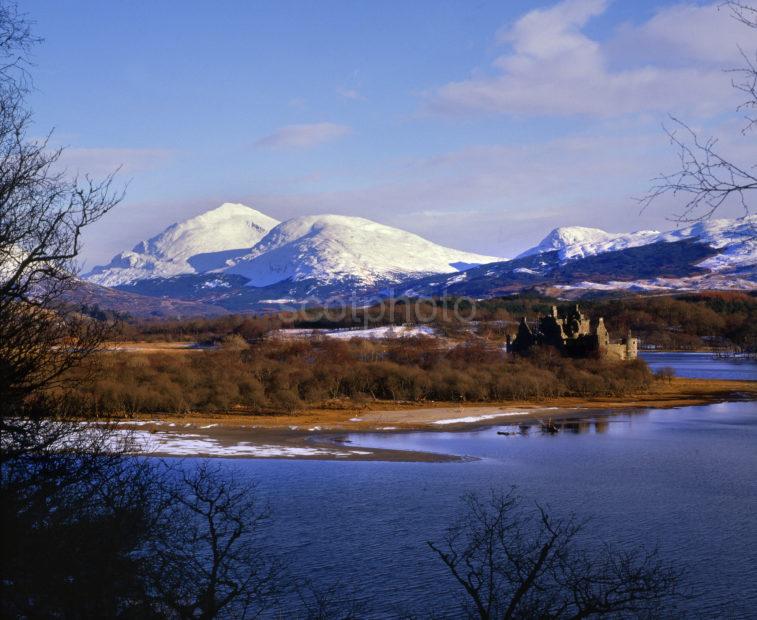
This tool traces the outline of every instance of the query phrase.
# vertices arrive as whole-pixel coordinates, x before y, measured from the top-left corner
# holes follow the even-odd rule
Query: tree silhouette
[[[520,508],[519,500],[513,493],[499,494],[493,492],[486,501],[473,495],[464,496],[464,514],[448,531],[442,543],[427,542],[431,549],[436,552],[464,593],[464,608],[468,617],[482,619],[540,618],[635,617],[652,617],[666,610],[676,592],[679,573],[660,559],[657,552],[613,550],[607,544],[587,552],[578,541],[585,525],[572,518],[565,520],[553,518],[542,506],[530,513]]]

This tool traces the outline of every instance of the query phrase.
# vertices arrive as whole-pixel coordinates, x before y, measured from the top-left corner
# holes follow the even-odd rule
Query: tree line
[[[474,334],[496,341],[504,341],[507,335],[515,335],[518,320],[524,316],[531,320],[549,312],[550,306],[565,304],[559,300],[541,296],[519,295],[475,301],[474,309],[464,308],[465,320],[460,320],[449,308],[456,303],[460,307],[473,302],[454,299],[389,300],[382,306],[358,308],[347,316],[335,317],[322,309],[303,309],[296,312],[234,315],[180,319],[141,320],[114,316],[97,308],[87,308],[89,315],[118,326],[112,337],[119,341],[191,341],[216,343],[231,335],[238,335],[252,343],[279,329],[346,329],[419,323],[418,317],[435,317],[429,323],[439,335],[461,339]],[[712,292],[589,299],[580,301],[581,310],[594,320],[602,315],[612,335],[619,338],[630,330],[646,345],[669,349],[736,348],[746,351],[757,351],[757,294],[750,292],[710,291]]]
[[[97,374],[86,380],[72,372],[72,387],[61,391],[62,397],[97,416],[145,413],[184,413],[194,411],[252,413],[290,413],[307,406],[327,406],[334,401],[348,400],[356,407],[373,400],[410,401],[496,402],[508,400],[534,400],[566,396],[618,396],[647,389],[654,378],[643,361],[616,362],[593,359],[568,359],[551,350],[542,350],[527,358],[508,356],[501,347],[479,339],[462,342],[450,347],[441,339],[422,337],[380,341],[319,339],[282,340],[270,339],[250,345],[239,337],[228,337],[218,350],[158,353],[104,352],[97,355]]]

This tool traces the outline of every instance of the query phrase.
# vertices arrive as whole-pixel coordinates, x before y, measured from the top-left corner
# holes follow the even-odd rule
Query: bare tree
[[[97,181],[87,177],[73,177],[61,168],[62,149],[51,149],[49,139],[35,140],[30,137],[31,115],[24,103],[30,87],[28,54],[38,40],[32,35],[28,19],[14,5],[0,0],[0,477],[3,563],[0,572],[0,614],[4,617],[164,617],[187,618],[246,617],[266,607],[278,587],[277,563],[257,552],[256,537],[267,512],[259,508],[253,492],[205,464],[192,473],[184,471],[177,481],[177,470],[131,455],[131,446],[114,426],[81,422],[83,409],[70,399],[57,400],[50,391],[63,383],[68,370],[93,357],[107,333],[107,326],[83,316],[67,303],[67,294],[75,284],[83,229],[100,219],[121,200],[121,192],[113,191],[113,176]]]
[[[553,518],[540,506],[533,514],[520,510],[517,497],[512,492],[505,495],[493,493],[487,502],[471,494],[464,498],[465,510],[461,519],[449,529],[443,543],[427,542],[441,559],[464,592],[464,607],[468,617],[483,619],[620,617],[641,617],[660,612],[675,593],[679,574],[675,570],[658,559],[656,552],[614,551],[605,545],[591,553],[584,552],[578,543],[583,524],[572,519],[562,520]]]
[[[319,588],[309,581],[297,587],[297,592],[301,605],[301,611],[299,615],[307,620],[357,620],[370,614],[371,609],[369,603],[356,592],[347,584],[338,581],[325,588]],[[399,614],[402,618],[408,614]]]
[[[757,108],[757,49],[751,56],[747,51],[739,49],[744,63],[742,67],[728,70],[736,76],[732,81],[732,87],[744,94],[746,98],[743,103],[739,106],[739,110],[745,112],[747,123],[741,132],[745,134],[757,125],[757,118],[751,115]],[[734,19],[749,28],[757,30],[757,8],[732,0],[725,3]]]
[[[752,213],[752,197],[757,189],[757,162],[740,163],[723,153],[716,138],[701,138],[694,129],[681,119],[671,116],[672,127],[664,127],[669,139],[678,152],[679,164],[678,169],[672,172],[659,174],[653,181],[652,187],[639,201],[643,210],[665,195],[680,196],[684,201],[680,211],[674,214],[674,219],[680,222],[696,222],[709,218],[725,205],[731,203],[738,204],[746,216]],[[738,111],[745,113],[747,123],[741,133],[747,135],[756,127],[757,119],[752,115],[757,106],[757,50],[750,52],[740,49],[743,66],[726,70],[735,75],[731,85],[747,97],[738,107]],[[749,28],[757,30],[757,8],[732,0],[723,3],[721,7],[729,10],[732,17]]]
[[[69,176],[61,167],[62,150],[50,148],[49,139],[35,140],[29,137],[31,115],[25,106],[29,80],[27,67],[29,50],[39,40],[32,36],[28,20],[13,5],[2,3],[0,7],[0,396],[0,412],[4,421],[8,414],[16,415],[24,398],[54,385],[65,371],[91,354],[99,345],[104,335],[102,326],[65,308],[64,295],[74,283],[83,229],[99,219],[119,202],[121,194],[112,190],[113,176],[100,181]]]
[[[247,618],[257,616],[274,604],[281,587],[282,567],[278,561],[264,552],[261,540],[261,529],[269,515],[266,507],[261,506],[253,485],[238,482],[229,474],[205,462],[193,470],[179,472],[179,481],[168,489],[169,505],[162,518],[161,533],[148,543],[147,557],[149,561],[147,569],[150,594],[158,609],[163,609],[168,617],[209,619],[219,617]]]

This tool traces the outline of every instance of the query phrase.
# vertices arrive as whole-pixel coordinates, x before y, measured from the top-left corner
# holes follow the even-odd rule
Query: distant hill
[[[624,234],[613,234],[597,229],[574,227],[555,229],[540,243],[511,261],[475,268],[453,277],[427,278],[410,283],[402,292],[407,295],[422,296],[447,294],[483,297],[529,289],[565,296],[579,296],[585,292],[630,290],[637,291],[695,290],[727,289],[750,290],[757,288],[757,215],[744,218],[713,220],[668,232],[646,231]]]
[[[161,296],[148,296],[106,287],[87,282],[80,281],[74,288],[66,293],[65,300],[70,303],[103,309],[137,318],[176,318],[223,315],[227,312],[222,306],[215,304],[208,304],[197,301]]]

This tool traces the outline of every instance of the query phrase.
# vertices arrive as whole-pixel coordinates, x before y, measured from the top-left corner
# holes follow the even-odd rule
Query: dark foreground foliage
[[[128,456],[119,449],[112,429],[65,429],[42,425],[37,434],[55,433],[57,443],[65,443],[70,448],[27,451],[2,460],[2,564],[0,586],[0,614],[5,618],[181,618],[254,617],[273,606],[283,585],[279,562],[263,548],[260,529],[268,514],[251,488],[235,481],[230,473],[205,464],[185,468]]]

